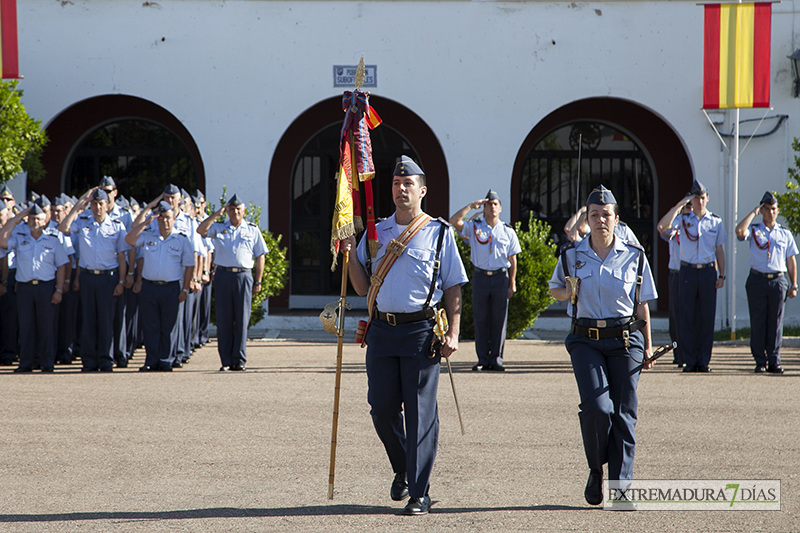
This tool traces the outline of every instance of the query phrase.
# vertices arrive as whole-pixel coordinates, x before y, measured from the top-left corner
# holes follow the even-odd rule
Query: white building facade
[[[404,152],[419,159],[429,178],[428,213],[445,217],[493,188],[501,193],[505,221],[527,220],[530,212],[553,223],[555,234],[591,187],[601,182],[612,189],[652,259],[665,309],[668,249],[655,232],[656,221],[687,192],[694,178],[703,182],[710,191],[709,209],[723,217],[729,234],[728,263],[736,248],[735,306],[739,326],[748,325],[745,284],[748,268],[748,247],[735,241],[729,157],[702,112],[703,10],[695,1],[641,2],[481,1],[71,0],[18,0],[21,87],[29,114],[43,121],[51,140],[44,157],[49,176],[38,184],[15,179],[12,190],[79,194],[104,173],[116,174],[122,195],[154,195],[162,182],[177,181],[188,189],[201,188],[213,204],[224,186],[262,208],[261,225],[282,236],[290,257],[290,283],[283,295],[270,300],[270,309],[319,308],[338,291],[338,273],[331,274],[328,247],[332,187],[343,88],[335,86],[336,66],[357,64],[362,55],[376,73],[371,102],[384,120],[372,140],[379,175],[375,185],[378,217],[392,213],[387,184],[395,159]],[[792,139],[800,136],[800,100],[793,97],[790,55],[800,43],[794,29],[800,25],[797,1],[773,4],[772,27],[771,106],[757,133],[772,133],[752,139],[740,160],[738,219],[754,208],[765,189],[784,191],[788,165],[793,164]],[[718,296],[718,325],[730,321],[731,282]],[[743,135],[752,133],[766,110],[746,110],[741,113]],[[711,115],[724,133],[732,130],[732,111]],[[800,303],[787,303],[787,321],[799,321]],[[136,171],[136,163],[149,157],[162,162]]]

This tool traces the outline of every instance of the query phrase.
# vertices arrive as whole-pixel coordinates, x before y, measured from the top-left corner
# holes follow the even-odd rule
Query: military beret
[[[103,176],[99,184],[100,187],[111,187],[116,188],[116,185],[112,177],[108,176]]]
[[[169,184],[164,190],[164,194],[170,195],[179,194],[180,194],[180,189],[176,186],[173,184]]]
[[[421,168],[408,156],[402,155],[394,170],[393,175],[396,176],[425,175]]]
[[[771,191],[766,191],[761,199],[761,204],[772,205],[777,205],[778,202],[777,199]]]
[[[234,194],[226,204],[232,206],[236,207],[240,205],[244,205],[244,202],[239,199],[237,194]]]
[[[108,195],[105,191],[101,189],[98,189],[93,192],[92,197],[91,195],[92,200],[101,201],[103,200],[108,201],[109,199]]]
[[[586,204],[595,204],[599,205],[616,204],[617,202],[612,192],[603,185],[601,184],[591,192],[587,199]]]
[[[695,179],[693,182],[692,187],[690,191],[691,195],[695,195],[699,196],[707,193],[707,189],[702,183]]]

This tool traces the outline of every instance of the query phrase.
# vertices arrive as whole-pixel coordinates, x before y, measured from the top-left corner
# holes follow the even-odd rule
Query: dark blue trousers
[[[107,370],[113,368],[114,360],[113,353],[114,327],[116,303],[119,298],[112,295],[118,282],[118,274],[115,269],[111,274],[96,275],[82,269],[80,276],[80,292],[82,312],[82,325],[80,353],[83,367],[89,369],[100,369]]]
[[[788,282],[784,276],[768,279],[751,273],[747,278],[746,285],[751,328],[751,352],[758,366],[774,366],[780,364],[780,350],[782,342],[782,327],[785,297],[788,289]]]
[[[437,451],[439,427],[437,396],[440,367],[440,357],[427,358],[427,349],[433,339],[433,320],[427,320],[394,326],[375,320],[371,324],[367,334],[366,368],[368,380],[368,400],[375,429],[387,453],[394,472],[407,472],[410,497],[424,497],[428,491],[430,477]],[[405,410],[405,429],[403,412]]]
[[[73,349],[73,345],[75,340],[76,324],[76,313],[79,294],[72,290],[72,284],[77,274],[77,270],[73,268],[70,281],[70,290],[64,293],[61,304],[59,303],[58,318],[57,360],[67,363],[72,361]]]
[[[122,295],[114,298],[115,305],[114,310],[113,335],[113,354],[116,361],[127,363],[128,357],[126,319],[127,309],[126,304],[125,291],[131,289],[124,289]]]
[[[698,269],[687,266],[682,266],[679,273],[680,297],[680,317],[678,334],[679,338],[678,343],[682,351],[683,362],[688,366],[709,366],[712,350],[715,319],[717,290],[715,284],[717,277],[716,269],[712,267]]]
[[[123,297],[125,300],[126,357],[129,361],[135,350],[142,342],[138,335],[138,314],[140,295],[133,292],[133,288],[124,290]]]
[[[161,286],[144,279],[140,293],[140,317],[143,327],[144,343],[146,352],[145,365],[154,368],[171,368],[176,356],[178,340],[179,303],[178,298],[181,291],[181,282],[177,281]]]
[[[586,459],[591,470],[602,472],[603,465],[608,463],[608,480],[633,479],[633,465],[635,450],[635,426],[637,419],[638,402],[637,389],[644,347],[642,332],[635,332],[630,335],[630,347],[626,349],[622,338],[601,339],[596,341],[572,334],[567,336],[565,344],[570,356],[581,400],[579,417]]]
[[[234,364],[246,364],[246,345],[248,328],[251,312],[253,278],[251,271],[234,273],[222,270],[218,268],[215,275],[215,305],[217,324],[218,352],[223,366],[230,366]]]
[[[55,362],[56,346],[54,331],[55,329],[57,305],[52,304],[51,300],[56,288],[56,281],[52,280],[34,285],[30,283],[17,283],[17,289],[20,345],[20,368],[32,368],[35,360],[44,369],[53,367]]]
[[[680,292],[679,271],[670,271],[668,279],[669,307],[669,334],[672,342],[678,342],[679,319],[680,313]],[[683,362],[680,343],[673,351],[675,361],[679,363]]]
[[[7,293],[0,298],[0,361],[4,364],[11,364],[19,354],[19,339],[17,297],[15,292],[16,278],[16,268],[8,270],[7,287]]]
[[[209,340],[209,328],[211,308],[212,286],[212,281],[202,285],[202,290],[200,298],[200,308],[198,332],[198,342],[201,344],[206,344]]]
[[[506,333],[508,305],[508,291],[509,281],[507,272],[495,274],[491,276],[476,270],[472,282],[472,304],[475,332],[475,347],[478,358],[478,364],[485,366],[491,365],[502,366],[503,362],[503,352]]]

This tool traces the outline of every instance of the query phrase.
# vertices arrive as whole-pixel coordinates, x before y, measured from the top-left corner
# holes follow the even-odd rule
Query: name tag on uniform
[[[578,261],[576,261],[575,268],[578,269],[579,269],[586,265],[586,262]]]

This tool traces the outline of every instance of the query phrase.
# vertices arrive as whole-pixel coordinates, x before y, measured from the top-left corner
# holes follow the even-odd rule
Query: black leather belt
[[[31,281],[23,282],[19,282],[18,280],[18,283],[25,284],[37,285],[41,283],[47,283],[55,280],[29,280]]]
[[[386,313],[376,310],[374,317],[393,326],[401,324],[425,320],[433,318],[435,311],[433,308],[428,308],[412,313]]]
[[[669,273],[679,273],[679,269],[669,269]]]
[[[714,262],[702,264],[698,264],[690,263],[683,261],[681,261],[681,266],[687,266],[694,269],[703,269],[716,266]]]
[[[250,268],[234,267],[229,267],[217,266],[216,268],[223,271],[235,273],[248,272],[252,271],[251,270]]]
[[[581,326],[576,322],[572,324],[571,333],[589,338],[595,340],[622,337],[626,340],[630,333],[643,329],[647,322],[642,319],[631,322],[626,322],[620,325],[612,325],[608,323],[618,322],[615,320],[605,320],[579,319],[580,323],[593,322],[595,326]]]
[[[178,280],[174,281],[165,281],[149,280],[145,279],[144,281],[146,281],[155,285],[163,286],[168,285],[175,283],[178,283]]]
[[[82,268],[80,272],[84,272],[95,275],[113,275],[117,274],[118,270],[119,269],[101,270],[95,270]]]
[[[766,273],[762,272],[752,269],[750,269],[750,273],[757,276],[762,277],[769,279],[775,279],[782,276],[783,274],[782,272],[772,273]]]
[[[474,271],[489,276],[497,275],[505,273],[508,270],[505,268],[503,268],[495,270],[486,270],[476,267],[474,267]]]

